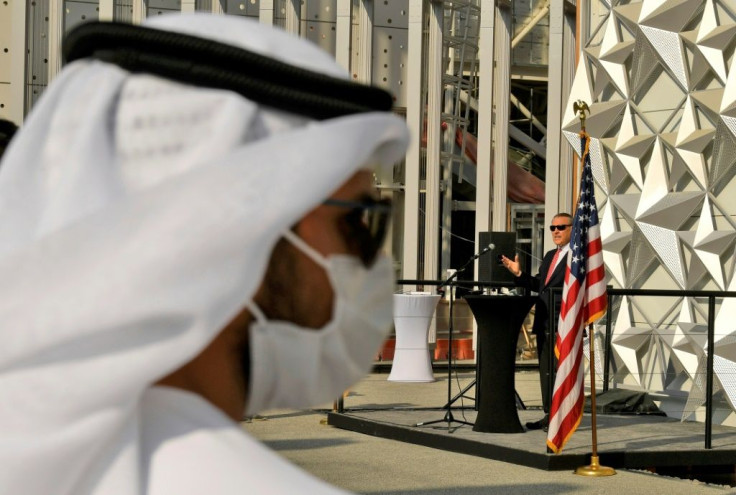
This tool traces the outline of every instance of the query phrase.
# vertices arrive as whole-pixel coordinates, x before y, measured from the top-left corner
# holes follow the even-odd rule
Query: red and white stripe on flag
[[[602,247],[589,149],[589,136],[582,131],[581,140],[583,171],[581,177],[580,192],[574,216],[562,295],[558,331],[555,343],[555,350],[558,360],[558,365],[550,411],[547,445],[553,452],[559,453],[582,419],[584,403],[583,362],[582,341],[584,328],[602,316],[606,310],[607,302],[605,272],[602,254]]]

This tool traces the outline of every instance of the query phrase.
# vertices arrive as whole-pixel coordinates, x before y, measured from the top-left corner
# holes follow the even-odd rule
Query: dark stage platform
[[[452,422],[448,431],[446,422],[418,427],[414,424],[445,418],[445,409],[408,408],[362,409],[354,408],[341,413],[328,413],[328,423],[336,427],[380,437],[547,470],[562,470],[573,469],[590,463],[591,440],[590,415],[585,415],[580,426],[559,455],[546,453],[546,433],[542,431],[530,431],[514,434],[502,434],[474,432],[471,427]],[[736,464],[736,428],[713,425],[712,450],[704,449],[704,423],[685,422],[661,416],[613,415],[597,414],[598,451],[601,465],[617,468],[644,468],[674,466],[719,466]],[[472,409],[452,409],[454,419],[473,422],[477,413]],[[542,414],[540,410],[519,410],[519,416],[522,423],[539,419]]]

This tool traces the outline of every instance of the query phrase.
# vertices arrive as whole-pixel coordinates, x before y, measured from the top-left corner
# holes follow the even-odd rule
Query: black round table
[[[520,328],[534,301],[532,297],[512,295],[470,295],[465,297],[477,323],[478,370],[477,374],[478,412],[473,431],[498,433],[520,433],[525,431],[520,422],[517,411],[514,381],[516,350]]]

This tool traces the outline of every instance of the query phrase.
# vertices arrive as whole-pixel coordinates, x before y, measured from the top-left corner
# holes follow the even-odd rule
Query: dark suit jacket
[[[546,285],[545,280],[547,272],[552,262],[556,249],[552,249],[546,253],[540,266],[539,272],[536,276],[532,276],[526,272],[522,272],[520,276],[515,278],[515,285],[538,293],[538,297],[535,303],[536,307],[535,311],[533,327],[533,332],[538,335],[543,335],[547,328],[549,316],[548,304],[550,291],[550,288],[563,286],[566,266],[564,258],[559,261],[549,281]],[[555,311],[554,316],[556,321],[559,315],[559,309],[561,298],[561,292],[558,292],[554,295],[555,299]]]

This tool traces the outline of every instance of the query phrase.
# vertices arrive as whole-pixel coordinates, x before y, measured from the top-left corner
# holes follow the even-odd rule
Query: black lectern
[[[479,367],[476,386],[478,391],[478,412],[473,431],[499,433],[520,433],[525,431],[520,422],[516,408],[514,379],[516,347],[521,326],[534,301],[532,297],[511,295],[470,295],[465,297],[477,322],[478,334]]]

